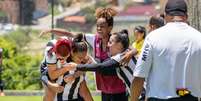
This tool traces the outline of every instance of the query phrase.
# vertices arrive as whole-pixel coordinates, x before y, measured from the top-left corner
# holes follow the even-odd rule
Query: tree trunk
[[[188,5],[188,12],[189,18],[188,18],[190,25],[200,31],[201,31],[201,0],[186,0]]]

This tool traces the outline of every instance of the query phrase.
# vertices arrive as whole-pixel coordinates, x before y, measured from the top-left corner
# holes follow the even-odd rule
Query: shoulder
[[[133,42],[132,46],[135,48],[136,46],[136,42]]]
[[[116,55],[111,57],[111,59],[116,60],[114,61],[120,62],[121,61],[123,57],[123,53],[120,53]]]
[[[46,46],[45,51],[45,58],[47,63],[52,63],[50,64],[54,63],[53,64],[57,62],[55,61],[57,61],[55,52],[52,51],[53,48],[56,43],[56,42],[55,38],[54,40],[49,41]]]
[[[90,46],[93,46],[94,44],[95,38],[95,34],[84,34],[84,39],[88,42]]]
[[[57,62],[56,54],[53,52],[46,52],[45,57],[47,64],[56,64]]]
[[[91,40],[95,39],[95,34],[84,34],[85,39],[87,40]]]

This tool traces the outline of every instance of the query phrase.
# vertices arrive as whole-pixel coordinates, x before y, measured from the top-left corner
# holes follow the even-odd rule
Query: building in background
[[[13,24],[31,24],[31,22],[33,18],[36,19],[47,14],[48,14],[48,3],[47,1],[49,0],[1,0],[0,3],[0,11],[4,13],[6,15],[7,19],[6,21]]]
[[[20,20],[20,15],[19,10],[20,12],[19,8],[20,10],[19,4],[19,0],[1,0],[0,3],[0,11],[4,13],[7,18],[6,22],[7,21],[8,21],[15,24],[18,23],[20,23],[19,18]],[[4,19],[2,19],[3,20],[4,22]]]

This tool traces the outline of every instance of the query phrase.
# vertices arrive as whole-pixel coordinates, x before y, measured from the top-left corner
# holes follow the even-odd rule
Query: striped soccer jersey
[[[116,68],[117,74],[120,79],[125,83],[126,87],[127,90],[129,94],[131,93],[130,90],[131,84],[133,80],[134,76],[133,78],[133,74],[135,66],[135,65],[137,61],[133,56],[132,58],[128,64],[129,65],[125,66],[122,65],[118,68]],[[118,54],[112,57],[111,58],[118,62],[120,62],[121,59],[122,61],[122,54]]]

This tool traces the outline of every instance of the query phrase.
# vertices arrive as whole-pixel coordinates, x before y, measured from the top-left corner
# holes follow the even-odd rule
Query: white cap
[[[0,52],[4,51],[2,50],[4,49],[0,48]]]

